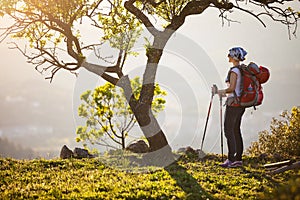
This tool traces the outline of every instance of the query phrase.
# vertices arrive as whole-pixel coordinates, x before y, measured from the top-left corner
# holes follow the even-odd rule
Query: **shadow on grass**
[[[174,162],[174,163],[164,168],[177,183],[177,185],[187,194],[186,199],[191,200],[212,199],[216,199],[208,193],[201,187],[197,181],[192,175],[187,172],[187,169],[180,165],[176,162]]]

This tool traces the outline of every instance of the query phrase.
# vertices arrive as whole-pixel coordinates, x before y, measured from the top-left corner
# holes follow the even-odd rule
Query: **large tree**
[[[250,14],[265,26],[261,17],[267,16],[276,21],[286,24],[289,30],[295,33],[295,28],[300,14],[290,7],[290,3],[297,3],[297,0],[252,0],[243,2],[231,0],[0,0],[0,15],[13,20],[11,26],[2,29],[1,42],[8,36],[28,39],[30,50],[21,48],[16,44],[15,48],[19,49],[28,60],[39,72],[50,71],[49,79],[52,80],[55,74],[61,70],[67,70],[74,73],[81,67],[93,72],[112,84],[123,88],[127,100],[152,150],[171,149],[165,136],[151,110],[151,105],[154,93],[154,87],[157,69],[165,46],[172,34],[182,26],[188,16],[200,14],[207,9],[218,9],[223,20],[229,20],[228,15],[233,11],[238,10]],[[146,66],[143,76],[143,85],[138,98],[133,94],[129,78],[123,71],[124,64],[139,33],[141,27],[146,29],[151,33],[152,37],[146,51]],[[89,51],[95,51],[102,41],[87,43],[83,40],[90,35],[81,36],[79,27],[83,23],[99,30],[99,39],[101,35],[103,40],[109,40],[112,47],[118,49],[118,53],[113,64],[102,65],[95,63],[90,63],[85,59]],[[256,12],[251,11],[249,6],[256,7]],[[153,23],[157,21],[161,23]]]

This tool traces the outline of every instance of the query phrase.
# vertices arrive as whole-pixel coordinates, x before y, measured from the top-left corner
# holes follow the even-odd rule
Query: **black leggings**
[[[245,108],[243,107],[226,106],[224,125],[225,138],[226,137],[227,138],[228,152],[228,159],[233,162],[236,161],[240,161],[242,160],[243,148],[243,141],[240,128],[242,117],[245,111]]]

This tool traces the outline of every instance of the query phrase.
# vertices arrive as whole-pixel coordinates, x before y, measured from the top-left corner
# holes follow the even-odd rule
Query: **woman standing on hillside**
[[[242,117],[245,111],[245,107],[239,106],[233,106],[234,103],[238,103],[235,100],[241,95],[240,93],[241,73],[238,67],[241,65],[241,61],[244,61],[247,53],[242,47],[236,47],[229,50],[228,59],[229,57],[229,62],[233,65],[230,69],[227,76],[226,81],[228,85],[227,89],[219,90],[215,87],[212,88],[213,95],[217,94],[221,96],[226,96],[227,93],[228,95],[226,102],[226,108],[225,115],[224,128],[225,136],[227,140],[228,152],[228,157],[226,161],[219,166],[226,167],[237,167],[242,166],[243,142],[240,128],[241,124]]]

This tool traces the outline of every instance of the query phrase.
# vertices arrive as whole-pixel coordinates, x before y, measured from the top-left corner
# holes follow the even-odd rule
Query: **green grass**
[[[198,160],[195,155],[183,156],[178,162],[177,162],[165,168],[141,173],[126,172],[110,168],[101,163],[100,159],[80,160],[71,159],[69,160],[36,160],[24,161],[9,159],[0,159],[0,199],[193,199],[197,200],[202,199],[272,199],[278,198],[287,192],[288,195],[286,199],[290,199],[290,194],[293,194],[294,199],[300,198],[299,192],[300,178],[296,179],[300,174],[298,171],[290,171],[274,176],[269,175],[260,167],[262,163],[258,163],[256,159],[252,158],[245,158],[245,167],[234,169],[225,169],[218,166],[220,162],[220,158],[216,156],[212,155],[203,160]]]

